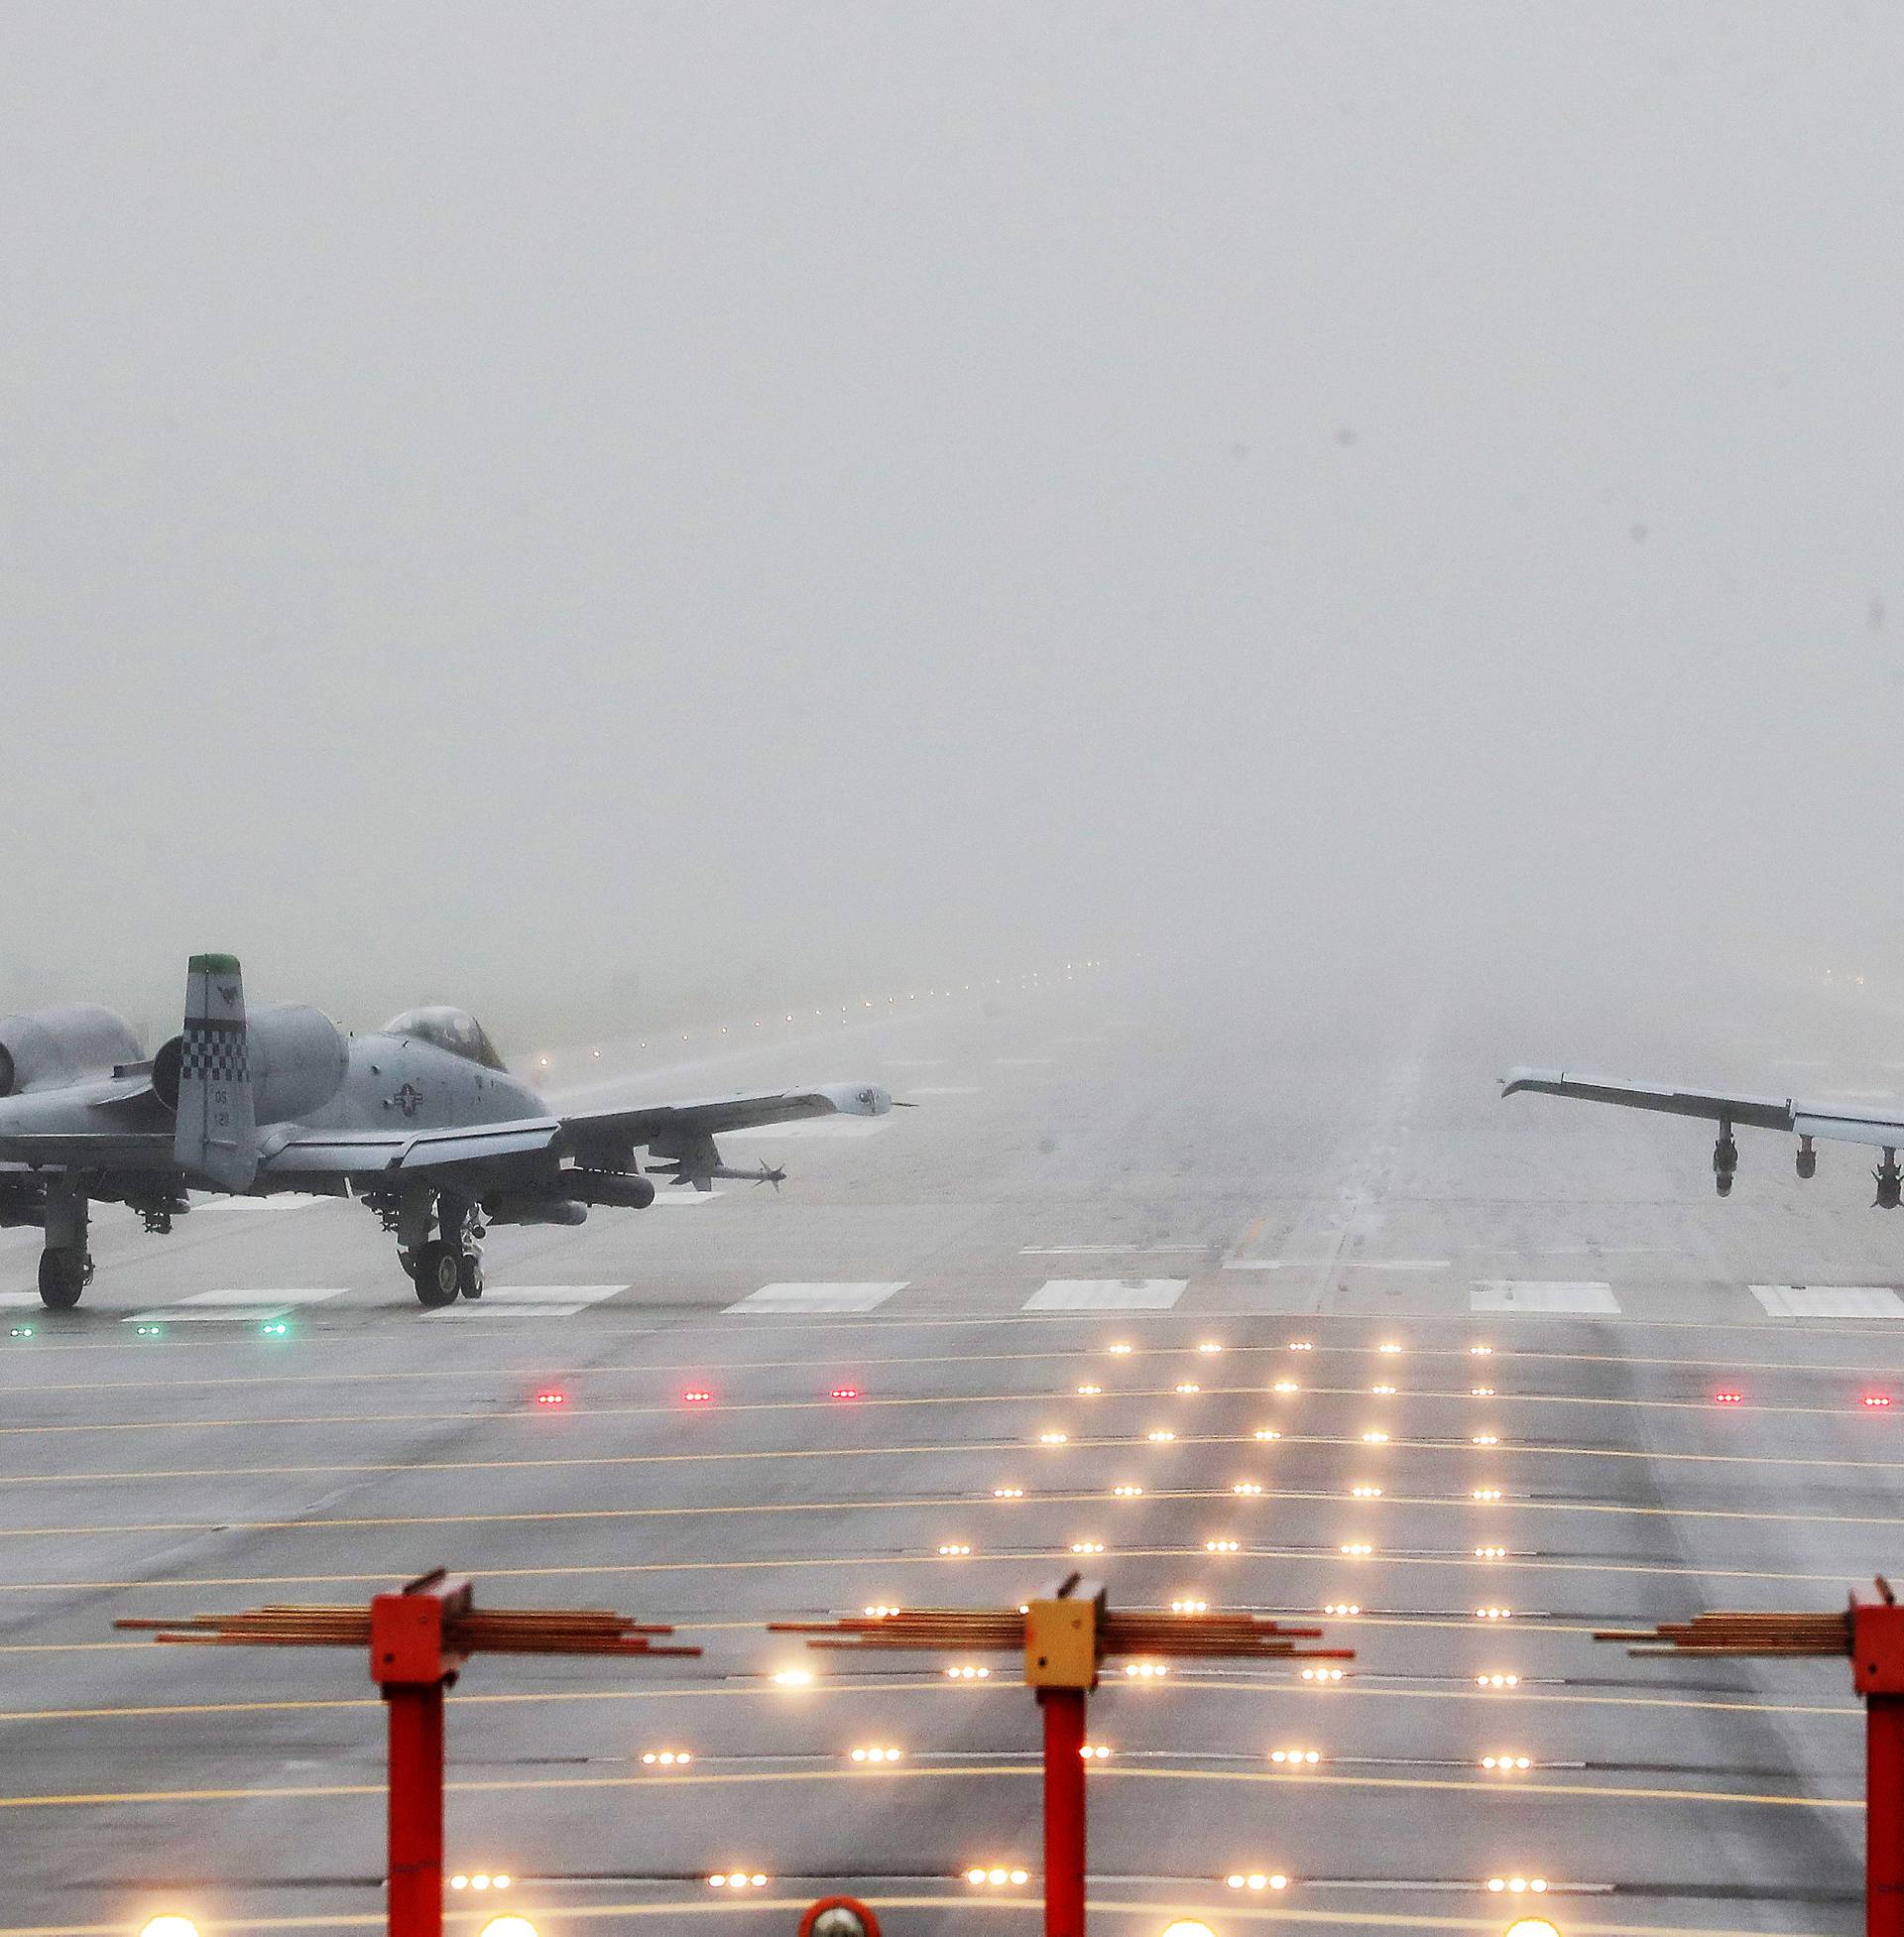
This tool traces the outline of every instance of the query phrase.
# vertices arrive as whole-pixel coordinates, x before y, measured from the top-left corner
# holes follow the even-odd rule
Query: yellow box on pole
[[[1099,1619],[1106,1601],[1103,1588],[1094,1583],[1081,1583],[1074,1575],[1060,1585],[1057,1594],[1029,1601],[1024,1619],[1024,1678],[1027,1686],[1090,1689],[1097,1685],[1100,1655]]]

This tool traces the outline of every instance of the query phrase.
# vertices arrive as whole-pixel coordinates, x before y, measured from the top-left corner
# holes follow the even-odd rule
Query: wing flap
[[[1798,1133],[1812,1138],[1868,1145],[1875,1148],[1904,1149],[1904,1122],[1895,1117],[1885,1118],[1873,1115],[1823,1115],[1800,1113],[1795,1118],[1793,1126]]]
[[[561,1137],[562,1126],[556,1119],[526,1119],[500,1123],[413,1133],[381,1132],[309,1133],[293,1138],[261,1158],[259,1174],[280,1178],[303,1175],[357,1175],[403,1174],[548,1152]]]

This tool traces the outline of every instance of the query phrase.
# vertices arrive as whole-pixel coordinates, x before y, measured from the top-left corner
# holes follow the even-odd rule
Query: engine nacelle
[[[610,1172],[576,1167],[561,1172],[561,1187],[575,1198],[588,1204],[641,1210],[653,1206],[656,1188],[650,1178],[639,1173]]]
[[[128,1025],[117,1014],[98,1004],[63,1004],[0,1018],[0,1097],[37,1089],[60,1087],[90,1078],[108,1077],[116,1066],[141,1062],[143,1050]]]
[[[277,1003],[254,1007],[247,1016],[247,1064],[253,1091],[253,1118],[261,1126],[298,1120],[326,1104],[340,1089],[349,1063],[346,1036],[322,1011],[304,1004]],[[154,1091],[168,1108],[177,1109],[182,1037],[175,1037],[162,1046],[154,1060]]]
[[[482,1215],[491,1225],[523,1225],[534,1224],[579,1226],[586,1222],[589,1208],[582,1202],[525,1191],[504,1191],[485,1195],[482,1201]]]

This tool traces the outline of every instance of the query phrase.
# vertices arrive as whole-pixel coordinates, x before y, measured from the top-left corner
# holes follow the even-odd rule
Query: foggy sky
[[[1893,827],[1904,695],[1904,367],[1897,10],[1812,4],[1055,4],[37,6],[0,6],[1,667],[0,1008],[70,992],[175,1007],[189,949],[235,948],[257,992],[308,997],[359,1023],[425,997],[514,1012],[628,976],[654,1002],[1063,959],[1289,950],[1370,977],[1640,985],[1669,962],[1898,961],[1904,932]]]

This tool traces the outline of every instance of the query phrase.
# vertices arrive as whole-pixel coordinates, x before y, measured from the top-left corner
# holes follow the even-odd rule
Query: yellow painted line
[[[1853,1378],[1904,1377],[1904,1368],[1810,1360],[1738,1359],[1554,1352],[1496,1343],[1492,1356],[1496,1363],[1629,1366],[1706,1372],[1818,1373]],[[435,1381],[536,1382],[550,1376],[550,1361],[544,1356],[529,1364],[462,1367],[438,1365],[422,1371],[280,1373],[192,1377],[193,1390],[285,1386],[427,1383]],[[840,1369],[844,1361],[838,1350],[823,1355],[725,1359],[701,1355],[676,1361],[608,1362],[576,1367],[570,1376],[588,1379],[625,1376],[668,1379],[707,1373],[791,1372]],[[1105,1347],[1096,1341],[1013,1351],[844,1355],[853,1371],[882,1367],[964,1366],[1030,1364],[1103,1356]],[[48,1392],[177,1392],[177,1375],[172,1378],[0,1384],[0,1391],[25,1398]],[[1389,1333],[1413,1320],[1344,1319],[1323,1314],[1310,1319],[1217,1313],[1194,1320],[1201,1332],[1228,1323],[1280,1324],[1298,1333],[1361,1322]],[[1203,1358],[1195,1344],[1143,1343],[1133,1338],[1131,1358]],[[1375,1346],[1334,1343],[1315,1338],[1312,1357],[1391,1358]],[[1225,1357],[1285,1357],[1288,1342],[1225,1341]],[[1468,1348],[1410,1344],[1404,1357],[1412,1360],[1468,1361]],[[300,1355],[315,1345],[338,1345],[360,1353],[365,1334],[309,1335],[298,1342]],[[1822,1337],[1880,1337],[1896,1344],[1900,1328],[1857,1333],[1812,1328]],[[1123,1329],[1128,1333],[1166,1313],[1130,1313]],[[957,1326],[993,1326],[996,1318],[932,1321]],[[32,1348],[36,1358],[49,1351],[71,1349],[45,1340]],[[1096,1314],[1091,1321],[1116,1329],[1115,1314]],[[670,1341],[692,1336],[689,1330],[658,1331]],[[887,1319],[872,1328],[888,1330],[912,1321]],[[1467,1322],[1486,1330],[1480,1314]],[[1794,1328],[1780,1324],[1776,1333],[1787,1336]],[[657,1328],[646,1328],[641,1336],[656,1336]],[[9,1362],[0,1352],[0,1371]]]
[[[808,1398],[718,1400],[710,1406],[690,1406],[681,1400],[616,1405],[565,1404],[556,1416],[525,1397],[488,1412],[472,1410],[261,1416],[257,1418],[203,1418],[68,1421],[0,1426],[0,1434],[18,1436],[192,1430],[262,1430],[328,1425],[399,1425],[467,1422],[502,1424],[533,1420],[545,1432],[550,1419],[693,1418],[703,1422],[767,1412],[841,1412],[849,1407],[827,1395]],[[1107,1390],[1087,1397],[1093,1407],[1116,1401],[1175,1403],[1187,1398],[1251,1398],[1268,1403],[1282,1397],[1339,1398],[1398,1405],[1410,1399],[1477,1405],[1473,1393],[1414,1391],[1375,1395],[1363,1387],[1310,1386],[1297,1394],[1279,1395],[1253,1384],[1230,1386],[1204,1385],[1196,1395],[1183,1394],[1170,1386]],[[849,1408],[857,1413],[939,1407],[1074,1406],[1084,1395],[1064,1391],[1012,1392],[959,1392],[882,1395],[864,1392]],[[1654,1399],[1543,1393],[1495,1394],[1489,1403],[1586,1406],[1659,1412],[1693,1412],[1722,1417],[1711,1398]],[[1871,1417],[1861,1406],[1759,1404],[1722,1414],[1727,1422],[1752,1417]]]
[[[1334,1550],[1252,1545],[1234,1555],[1213,1557],[1202,1547],[1124,1546],[1111,1551],[1122,1557],[1186,1559],[1221,1565],[1272,1559],[1365,1567],[1377,1560],[1386,1565],[1464,1569],[1513,1567],[1521,1571],[1644,1576],[1648,1578],[1825,1584],[1842,1596],[1845,1575],[1785,1571],[1520,1557],[1508,1563],[1457,1554],[1424,1555],[1390,1552],[1368,1557],[1368,1561],[1347,1560]],[[876,1554],[581,1564],[541,1567],[487,1565],[481,1570],[484,1581],[822,1569],[968,1568],[1006,1563],[1020,1567],[1070,1561],[1068,1550],[1044,1554],[1028,1550],[953,1557],[928,1554]],[[166,1592],[196,1588],[389,1584],[393,1569],[367,1573],[298,1574],[111,1580],[0,1581],[0,1593]]]
[[[514,1471],[545,1467],[562,1470],[807,1460],[841,1461],[899,1457],[1058,1459],[1069,1453],[1126,1449],[1134,1454],[1155,1454],[1154,1443],[1134,1437],[1073,1437],[1060,1447],[1036,1445],[1020,1439],[873,1446],[797,1446],[699,1452],[548,1457],[522,1460],[386,1462],[36,1474],[18,1477],[49,1486],[93,1480],[124,1482],[219,1478]],[[1663,1465],[1771,1466],[1823,1471],[1885,1474],[1904,1471],[1904,1461],[1841,1460],[1770,1454],[1666,1452],[1654,1449],[1514,1442],[1480,1449],[1468,1441],[1395,1438],[1371,1448],[1358,1437],[1290,1431],[1272,1445],[1279,1450],[1300,1447],[1347,1448],[1364,1459],[1378,1460],[1404,1453],[1451,1455],[1473,1459],[1504,1457],[1632,1461]],[[1276,1457],[1252,1434],[1202,1434],[1184,1431],[1172,1443],[1177,1447],[1231,1447],[1259,1459]],[[947,1496],[936,1506],[990,1505],[979,1497]],[[1027,1493],[1026,1503],[1059,1496]]]
[[[1514,1780],[1510,1785],[1471,1778],[1384,1777],[1320,1774],[1289,1775],[1263,1770],[1112,1767],[1093,1771],[1093,1781],[1146,1782],[1176,1781],[1324,1786],[1390,1790],[1499,1794],[1510,1786],[1515,1794],[1656,1803],[1717,1804],[1863,1812],[1862,1800],[1773,1794]],[[828,1766],[786,1770],[746,1770],[692,1774],[553,1776],[446,1780],[446,1793],[513,1794],[562,1790],[609,1790],[648,1786],[696,1787],[867,1782],[864,1770]],[[340,1784],[253,1785],[198,1789],[0,1796],[0,1809],[123,1806],[132,1804],[325,1799],[384,1794],[384,1782]],[[916,1766],[872,1777],[882,1783],[1010,1778],[1042,1782],[1042,1769],[1034,1762],[960,1765],[955,1767]]]
[[[1470,1686],[1419,1688],[1347,1682],[1320,1688],[1294,1679],[1211,1674],[1182,1677],[1168,1691],[1180,1695],[1236,1690],[1285,1692],[1336,1701],[1372,1697],[1387,1701],[1466,1701],[1729,1713],[1853,1717],[1862,1713],[1858,1704],[1818,1704],[1570,1692],[1526,1686],[1511,1695]],[[668,1702],[692,1699],[768,1700],[793,1704],[813,1697],[786,1691],[763,1679],[551,1691],[458,1692],[456,1706],[509,1706],[542,1702]],[[116,1720],[241,1713],[267,1714],[383,1709],[381,1697],[369,1696],[29,1710],[0,1714],[0,1723],[22,1724],[55,1720]],[[828,1699],[857,1696],[900,1697],[938,1695],[961,1701],[1023,1688],[1022,1680],[999,1670],[982,1688],[948,1682],[933,1668],[914,1669],[923,1678],[909,1681],[889,1673],[863,1680],[849,1678],[854,1671],[819,1668],[818,1692]],[[1154,1699],[1159,1690],[1149,1686],[1130,1691],[1135,1699]],[[1119,1693],[1122,1683],[1108,1681],[1104,1693]]]
[[[601,1509],[555,1509],[484,1513],[347,1516],[0,1527],[0,1538],[116,1536],[157,1533],[313,1532],[344,1529],[774,1515],[815,1513],[958,1512],[1007,1505],[1019,1512],[1038,1505],[1099,1506],[1108,1501],[1104,1491],[1028,1495],[1003,1504],[962,1495]],[[1510,1496],[1495,1505],[1523,1512],[1721,1521],[1886,1528],[1904,1525],[1904,1516],[1685,1508]],[[1348,1505],[1368,1510],[1372,1521],[1376,1501],[1357,1501],[1342,1490],[1264,1489],[1260,1494],[1240,1498],[1230,1488],[1151,1490],[1140,1497],[1145,1503],[1224,1502],[1242,1511],[1279,1504]],[[1383,1494],[1378,1506],[1472,1513],[1478,1504],[1466,1495],[1415,1495]],[[1136,1503],[1112,1497],[1108,1509],[1114,1513]]]
[[[1197,1902],[1189,1892],[1210,1888],[1206,1879],[1195,1879],[1183,1896],[1159,1894],[1148,1899],[1088,1898],[1087,1909],[1091,1914],[1142,1916],[1156,1922],[1193,1913],[1210,1918],[1218,1928],[1243,1923],[1460,1933],[1496,1937],[1503,1927],[1504,1906],[1477,1915],[1274,1908],[1233,1901]],[[809,1896],[752,1896],[734,1901],[706,1892],[693,1898],[597,1904],[563,1904],[559,1912],[561,1924],[609,1919],[760,1916],[769,1911],[796,1919],[814,1900]],[[913,1909],[940,1910],[957,1903],[963,1916],[987,1913],[1029,1920],[1038,1914],[1043,1899],[1033,1892],[994,1898],[951,1889],[936,1895],[861,1894],[859,1899],[877,1912]],[[379,1911],[245,1918],[241,1921],[198,1920],[200,1929],[216,1937],[252,1937],[252,1933],[385,1928],[385,1913]],[[1564,1887],[1549,1905],[1572,1937],[1766,1937],[1762,1929],[1747,1931],[1722,1926],[1587,1921],[1559,1908]],[[125,1923],[0,1926],[0,1937],[127,1937]],[[496,1913],[493,1906],[475,1912],[445,1911],[445,1926],[474,1930]],[[1780,1937],[1828,1937],[1827,1933],[1790,1932]]]

